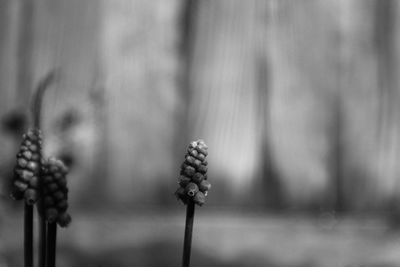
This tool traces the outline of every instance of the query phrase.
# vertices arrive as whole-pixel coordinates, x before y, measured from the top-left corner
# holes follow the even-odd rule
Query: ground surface
[[[274,267],[373,267],[400,266],[400,233],[391,229],[383,220],[370,217],[351,216],[337,218],[331,214],[321,214],[317,216],[271,215],[256,213],[239,213],[231,211],[211,210],[202,208],[196,210],[192,252],[192,267],[208,266],[253,267],[269,266]],[[184,225],[184,209],[175,212],[155,211],[119,212],[104,214],[89,212],[75,214],[73,224],[66,230],[59,230],[58,267],[76,266],[113,267],[137,266],[141,267],[172,266],[180,266]],[[2,219],[0,243],[0,267],[14,267],[22,266],[22,252],[21,248],[22,232],[21,220],[13,216]]]

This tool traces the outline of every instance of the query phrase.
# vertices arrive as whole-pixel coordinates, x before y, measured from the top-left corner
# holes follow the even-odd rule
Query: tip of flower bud
[[[58,213],[57,209],[53,208],[50,208],[46,210],[46,218],[49,223],[52,223],[56,221],[58,217]]]
[[[198,186],[194,183],[192,182],[190,183],[186,186],[185,191],[188,196],[193,197],[199,190]]]
[[[25,200],[28,205],[32,205],[36,203],[39,198],[39,195],[37,190],[31,189],[27,189],[24,194],[24,196]]]
[[[199,190],[203,192],[205,192],[211,189],[211,185],[207,180],[203,180],[199,185]]]
[[[57,219],[57,223],[58,223],[60,227],[66,227],[71,223],[72,219],[70,215],[68,213],[64,212],[65,213],[60,214]]]
[[[200,191],[198,192],[197,192],[193,199],[193,200],[197,205],[202,206],[205,202],[205,194],[204,194]]]

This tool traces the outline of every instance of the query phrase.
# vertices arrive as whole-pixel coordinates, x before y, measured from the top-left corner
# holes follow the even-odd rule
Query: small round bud
[[[205,202],[205,195],[200,191],[196,193],[193,199],[193,200],[197,205],[202,206]]]
[[[22,168],[25,168],[27,166],[28,162],[28,161],[23,158],[19,158],[17,161],[18,166]]]
[[[197,158],[198,154],[199,154],[197,150],[192,149],[192,150],[189,151],[189,154],[192,155],[192,156]]]
[[[57,203],[57,207],[59,211],[64,211],[68,208],[68,204],[67,200],[63,199],[61,200]]]
[[[196,146],[198,147],[194,148],[200,153],[205,155],[206,157],[208,155],[208,151],[203,147]]]
[[[197,167],[195,168],[199,168],[202,163],[200,160],[196,159],[194,162],[194,165]]]
[[[65,177],[62,178],[57,181],[57,183],[60,187],[61,188],[66,188],[67,182]]]
[[[17,177],[21,176],[24,170],[24,169],[19,168],[15,168],[14,171],[14,175],[19,176]]]
[[[55,205],[55,203],[54,199],[50,196],[46,196],[43,201],[44,201],[45,208],[46,207],[51,207]]]
[[[23,141],[23,144],[29,148],[32,144],[33,143],[29,140],[27,139]]]
[[[25,200],[28,205],[32,205],[36,203],[39,198],[39,195],[37,190],[33,189],[27,189],[25,192],[24,196]]]
[[[59,171],[58,170],[57,166],[53,165],[51,165],[49,169],[49,170],[51,173],[55,173]]]
[[[38,137],[34,131],[30,130],[25,136],[25,138],[29,138],[30,140],[35,141],[39,138]]]
[[[32,155],[31,159],[35,161],[38,161],[40,157],[41,156],[37,153],[36,153],[32,154]]]
[[[54,179],[57,180],[58,180],[64,176],[59,172],[58,172],[54,174]]]
[[[198,172],[197,172],[193,175],[192,180],[192,181],[198,184],[204,179],[204,175]]]
[[[189,145],[188,148],[195,148],[197,146],[197,142],[196,141],[192,141]]]
[[[203,192],[210,190],[211,186],[211,185],[207,180],[203,180],[199,185],[199,190]]]
[[[53,193],[54,198],[59,201],[63,199],[64,199],[65,196],[63,192],[59,191],[57,191]]]
[[[194,183],[190,182],[192,183],[190,183],[185,187],[185,191],[188,196],[193,197],[199,190],[198,186]]]
[[[37,171],[39,167],[38,163],[37,163],[34,161],[29,161],[27,165],[27,168],[33,171],[34,172],[36,172]]]
[[[57,184],[57,183],[54,182],[49,184],[48,183],[47,187],[49,191],[50,192],[54,192],[58,190],[59,188]]]
[[[30,160],[32,157],[32,152],[30,151],[24,151],[22,155],[26,160]]]
[[[68,213],[64,212],[60,214],[57,219],[57,223],[58,223],[60,227],[66,227],[71,223],[72,219],[70,215]]]
[[[206,173],[208,169],[207,166],[203,165],[200,165],[198,169],[198,171],[204,174]]]
[[[185,197],[185,189],[181,187],[180,187],[176,190],[175,195],[178,199],[181,199],[184,195]]]
[[[15,180],[13,184],[15,188],[19,191],[23,192],[24,191],[28,188],[28,184],[20,180]]]
[[[182,175],[179,179],[179,185],[182,187],[186,187],[186,186],[191,180],[190,178],[183,176]]]
[[[37,176],[33,176],[30,180],[29,183],[30,187],[34,188],[38,188],[39,186],[39,178]]]
[[[188,177],[192,177],[194,175],[195,171],[195,169],[193,167],[189,166],[187,166],[184,171],[184,174]]]
[[[50,209],[47,209],[45,213],[46,213],[46,218],[49,223],[52,223],[56,221],[58,216],[58,212],[57,209],[53,208],[48,208]]]
[[[34,173],[30,171],[26,170],[21,170],[19,177],[24,181],[27,182],[34,176]]]
[[[44,184],[48,184],[52,182],[53,182],[53,177],[48,175],[47,176],[43,176],[43,178],[42,179]]]

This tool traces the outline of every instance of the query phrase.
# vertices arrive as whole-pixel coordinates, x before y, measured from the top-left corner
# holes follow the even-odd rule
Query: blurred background
[[[44,154],[59,156],[69,165],[70,210],[74,220],[70,227],[59,231],[58,266],[124,267],[129,266],[180,266],[186,208],[174,198],[179,171],[188,142],[202,138],[209,146],[209,179],[213,186],[204,207],[196,209],[192,250],[192,266],[273,267],[400,266],[400,137],[400,0],[218,0],[113,0],[0,0],[0,267],[22,266],[22,204],[9,201],[8,194],[16,154],[23,132],[30,126],[30,99],[39,81],[52,70],[59,69],[60,77],[46,93],[43,110]]]

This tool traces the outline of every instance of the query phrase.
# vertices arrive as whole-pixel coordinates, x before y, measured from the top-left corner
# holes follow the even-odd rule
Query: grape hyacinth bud
[[[190,143],[188,147],[187,152],[185,156],[185,160],[181,166],[180,177],[178,183],[179,187],[175,193],[176,197],[180,200],[186,205],[190,199],[191,200],[198,205],[201,206],[205,203],[205,197],[212,185],[207,181],[207,164],[206,158],[208,154],[208,148],[203,140],[198,140]]]
[[[45,162],[43,170],[43,195],[44,215],[46,219],[49,223],[56,222],[62,227],[68,226],[71,221],[71,216],[67,213],[68,205],[68,190],[67,186],[66,177],[68,170],[62,161],[52,157]]]
[[[38,182],[40,174],[42,142],[42,137],[40,129],[29,129],[23,136],[23,140],[20,147],[19,153],[17,154],[16,165],[14,169],[13,186],[11,197],[16,200],[20,200],[25,199],[27,204],[32,205],[36,203],[39,198]]]

